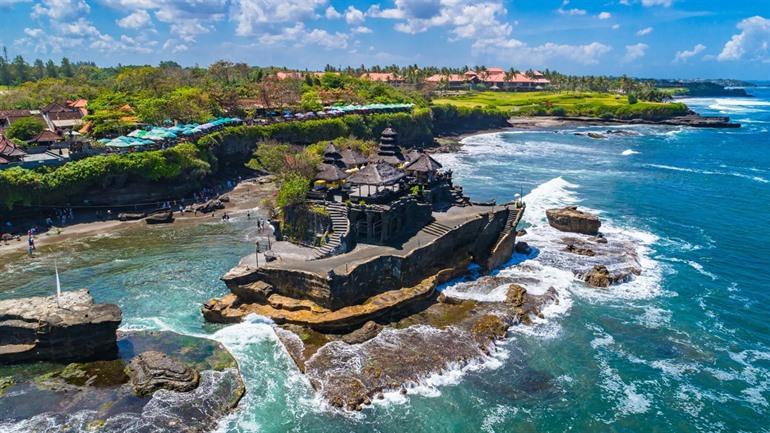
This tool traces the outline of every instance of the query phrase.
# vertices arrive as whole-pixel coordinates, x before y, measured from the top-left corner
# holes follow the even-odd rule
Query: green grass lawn
[[[431,102],[435,105],[453,105],[458,107],[471,108],[477,107],[508,112],[512,115],[533,116],[543,115],[562,116],[581,116],[628,119],[637,117],[648,119],[657,119],[684,114],[688,108],[682,103],[662,103],[641,101],[631,104],[626,96],[613,94],[606,94],[591,92],[524,92],[520,93],[506,92],[470,92],[464,95],[435,99]]]

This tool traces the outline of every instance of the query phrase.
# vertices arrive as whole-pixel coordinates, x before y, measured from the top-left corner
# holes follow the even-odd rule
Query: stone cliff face
[[[239,291],[238,287],[258,281],[262,281],[270,285],[276,293],[294,298],[307,299],[325,308],[334,309],[361,302],[380,293],[412,286],[444,269],[451,268],[469,259],[485,268],[492,268],[509,259],[515,240],[515,231],[509,224],[518,222],[518,218],[510,215],[519,215],[520,209],[491,208],[453,228],[445,234],[417,248],[397,254],[390,253],[377,256],[365,262],[352,265],[342,273],[337,268],[323,275],[300,270],[266,266],[258,269],[235,268],[222,278],[234,294]]]
[[[116,332],[121,320],[121,312],[118,306],[113,304],[95,304],[88,290],[84,289],[78,291],[64,292],[58,302],[55,296],[15,299],[0,301],[0,363],[15,363],[44,360],[53,361],[83,361],[115,357],[117,352]]]

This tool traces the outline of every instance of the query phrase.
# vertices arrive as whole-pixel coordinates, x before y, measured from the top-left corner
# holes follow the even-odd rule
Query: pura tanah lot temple
[[[452,174],[427,153],[419,150],[403,151],[399,145],[397,131],[389,127],[382,131],[377,152],[368,158],[352,149],[327,145],[313,188],[308,191],[306,204],[282,210],[282,218],[273,222],[276,241],[271,243],[269,251],[259,251],[246,256],[222,278],[231,292],[225,296],[208,301],[201,310],[208,321],[223,323],[239,322],[252,313],[268,317],[280,325],[304,327],[322,333],[342,333],[354,331],[369,321],[385,319],[437,298],[436,288],[439,284],[468,273],[470,267],[482,272],[493,270],[510,259],[516,239],[516,228],[526,207],[519,199],[503,204],[474,202],[463,194],[462,188],[453,183]]]

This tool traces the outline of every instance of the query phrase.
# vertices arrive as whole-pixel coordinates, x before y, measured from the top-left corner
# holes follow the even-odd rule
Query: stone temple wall
[[[254,277],[271,285],[278,293],[291,297],[309,299],[322,306],[333,309],[360,302],[379,293],[415,285],[427,277],[445,269],[460,265],[470,259],[485,268],[499,240],[508,220],[508,209],[490,207],[490,212],[481,214],[477,217],[466,221],[446,234],[414,250],[406,256],[382,255],[360,264],[348,271],[347,275],[341,275],[331,272],[327,277],[286,269],[262,268]]]

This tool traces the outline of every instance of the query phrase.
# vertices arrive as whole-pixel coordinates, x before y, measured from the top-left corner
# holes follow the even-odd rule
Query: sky
[[[554,69],[564,73],[621,75],[663,78],[707,78],[770,79],[770,0],[313,0],[0,0],[0,45],[6,46],[10,57],[20,54],[29,60],[67,57],[72,60],[93,61],[102,66],[121,64],[156,64],[162,60],[173,60],[185,66],[205,66],[221,59],[263,66],[272,65],[314,70],[329,64],[336,66],[407,64],[444,66],[483,65],[520,69]]]

